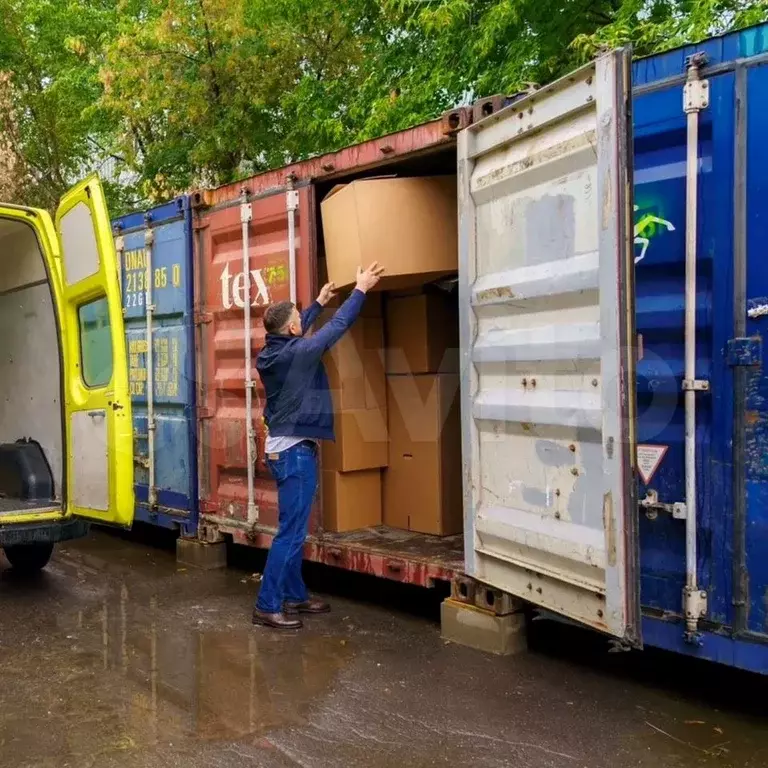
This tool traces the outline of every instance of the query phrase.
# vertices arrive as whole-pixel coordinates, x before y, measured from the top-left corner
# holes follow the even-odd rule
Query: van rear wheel
[[[3,549],[6,557],[13,569],[20,573],[35,573],[43,569],[48,563],[51,557],[54,546],[52,543],[38,543],[34,544],[10,546]]]

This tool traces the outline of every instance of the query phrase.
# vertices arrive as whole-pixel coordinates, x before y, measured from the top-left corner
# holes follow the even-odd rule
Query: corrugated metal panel
[[[463,132],[459,137],[461,347],[463,356],[462,401],[466,572],[488,584],[615,635],[636,641],[639,617],[634,567],[636,511],[631,470],[633,399],[632,286],[628,223],[628,129],[625,118],[629,96],[628,54],[621,52],[605,57]]]
[[[121,260],[121,280],[133,408],[137,519],[165,527],[180,527],[185,535],[195,535],[197,531],[197,481],[193,317],[193,273],[191,261],[191,215],[188,197],[181,197],[163,206],[125,216],[113,222],[115,234],[122,239]],[[152,393],[155,412],[155,484],[158,494],[156,509],[149,506],[148,429],[147,330],[146,288],[147,252],[146,234],[149,226],[155,235],[152,250],[152,298],[155,308],[152,326],[154,369]]]
[[[768,128],[764,105],[768,90],[766,67],[742,57],[764,57],[768,46],[768,26],[763,25],[634,63],[634,80],[640,94],[635,100],[635,247],[638,332],[644,337],[644,357],[638,365],[639,442],[669,447],[649,485],[641,484],[640,495],[653,488],[664,503],[684,500],[684,414],[681,388],[684,368],[685,159],[686,133],[682,83],[687,56],[704,52],[710,88],[710,106],[700,114],[697,303],[697,376],[710,381],[710,393],[697,398],[698,567],[700,583],[710,596],[706,626],[739,637],[766,638],[768,494],[768,435],[765,400],[768,387],[761,361],[762,350],[752,342],[761,331],[760,320],[748,320],[747,310],[768,296],[768,279],[762,255],[766,235],[764,210],[766,166],[761,140]],[[681,594],[685,579],[685,522],[662,514],[641,517],[641,602],[649,615],[679,622],[682,613]],[[677,642],[684,629],[679,623],[675,632],[652,629],[653,642],[705,657],[755,659],[760,655],[721,647],[724,639],[704,634],[701,647]]]
[[[745,578],[742,593],[745,603],[745,621],[747,630],[768,639],[768,358],[766,354],[768,330],[768,261],[765,256],[768,239],[768,154],[764,148],[768,130],[768,62],[743,72],[745,83],[744,101],[746,140],[745,154],[746,188],[745,232],[746,266],[744,297],[746,301],[739,309],[748,311],[743,335],[757,345],[755,364],[746,368],[744,380],[744,493],[745,511],[744,532],[745,540],[744,563]],[[764,29],[764,44],[768,48],[768,25]]]
[[[257,430],[257,456],[254,488],[260,529],[275,529],[277,522],[277,499],[276,488],[264,461],[263,389],[254,364],[264,340],[263,311],[268,304],[289,299],[288,219],[285,193],[252,200],[249,255],[250,275],[244,276],[240,208],[236,203],[211,211],[202,209],[197,212],[195,249],[198,371],[200,436],[199,462],[201,475],[200,494],[202,511],[219,517],[222,530],[252,529],[247,518],[246,424],[244,350],[244,289],[246,278],[251,281],[251,337],[254,389],[253,419]],[[299,190],[299,206],[297,214],[297,296],[300,306],[307,306],[316,289],[315,220],[314,188],[306,186]],[[317,527],[316,514],[312,522],[313,529]]]
[[[706,54],[705,77],[709,78],[710,106],[700,114],[697,303],[697,376],[710,381],[710,392],[697,399],[698,568],[700,584],[708,593],[708,611],[700,646],[683,642],[681,593],[685,579],[685,522],[663,514],[640,517],[641,601],[647,616],[642,633],[648,643],[758,671],[768,671],[766,600],[768,589],[768,471],[768,416],[765,397],[768,390],[761,339],[764,318],[748,318],[748,311],[768,299],[768,277],[763,256],[766,230],[764,211],[766,164],[763,137],[768,129],[766,55],[768,48],[768,25],[762,25],[636,62],[633,69],[635,89],[635,246],[638,332],[644,337],[644,357],[638,364],[639,442],[669,447],[649,485],[640,485],[641,497],[651,488],[667,503],[684,500],[684,414],[681,388],[684,365],[685,168],[686,122],[683,110],[683,84],[687,57],[697,52]]]
[[[455,126],[466,119],[461,108],[445,115],[443,119],[429,122],[405,130],[280,168],[256,175],[244,181],[234,183],[200,193],[201,202],[209,206],[224,205],[238,199],[242,188],[246,186],[251,195],[260,195],[266,192],[280,190],[285,186],[287,178],[292,175],[298,183],[314,180],[332,180],[351,172],[358,173],[370,168],[378,168],[447,146],[454,144]]]
[[[641,483],[641,498],[650,489],[657,491],[661,502],[685,501],[685,434],[682,383],[684,375],[686,124],[681,86],[638,97],[635,102],[635,247],[638,333],[642,334],[644,355],[638,366],[639,442],[669,448],[647,487]],[[711,548],[728,533],[727,526],[713,517],[713,502],[719,509],[730,496],[730,482],[726,468],[732,463],[726,437],[730,430],[730,386],[725,385],[726,367],[715,364],[716,351],[725,347],[732,314],[730,286],[732,239],[732,184],[724,187],[723,180],[732,178],[733,78],[728,75],[711,80],[712,107],[700,115],[699,236],[697,283],[697,377],[710,381],[712,395],[697,398],[697,459],[699,466],[698,518],[701,567],[700,585],[712,593]],[[685,521],[663,514],[640,517],[641,544],[642,600],[644,607],[682,614],[682,592],[685,581]],[[723,583],[711,595],[710,616],[723,624],[730,621],[730,587]]]

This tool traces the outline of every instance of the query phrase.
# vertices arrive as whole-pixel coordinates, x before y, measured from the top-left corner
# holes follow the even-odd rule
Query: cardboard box
[[[388,467],[383,474],[384,523],[389,526],[435,535],[448,535],[461,533],[463,526],[462,473],[461,453],[459,377],[455,374],[430,374],[413,376],[387,376],[390,448]]]
[[[381,318],[359,317],[347,333],[323,358],[328,376],[333,400],[336,444],[323,454],[324,468],[345,472],[386,467],[388,455],[386,388],[383,357],[383,322]],[[334,312],[328,309],[320,321],[327,320]]]
[[[360,313],[359,317],[383,318],[383,305],[381,293],[374,292],[366,294],[366,298]],[[349,296],[351,292],[350,288],[337,292],[336,296],[326,305],[326,310],[331,310],[336,311]]]
[[[351,472],[340,472],[323,469],[322,477],[323,527],[326,531],[341,532],[382,525],[382,514],[381,471],[377,469]]]
[[[394,290],[422,284],[458,270],[457,197],[455,176],[436,177],[363,179],[335,187],[321,203],[322,220],[328,276],[339,288],[354,284],[357,266],[365,267],[377,260],[387,271],[375,290]]]
[[[386,374],[459,373],[459,330],[458,307],[456,298],[443,293],[431,292],[403,298],[387,298],[385,317],[386,355]]]

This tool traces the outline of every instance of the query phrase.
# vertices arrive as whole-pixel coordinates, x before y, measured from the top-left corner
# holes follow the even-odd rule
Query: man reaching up
[[[255,363],[266,393],[265,421],[268,431],[266,445],[267,463],[277,484],[279,511],[278,531],[271,546],[253,616],[253,623],[279,629],[297,629],[301,627],[300,613],[324,613],[330,610],[329,604],[309,597],[301,575],[304,542],[307,532],[310,513],[318,483],[317,458],[319,440],[334,440],[333,409],[327,376],[321,359],[323,354],[339,340],[359,315],[367,292],[377,284],[384,270],[374,263],[364,271],[358,267],[356,287],[328,323],[310,337],[305,335],[334,294],[334,283],[326,284],[313,304],[301,314],[290,301],[279,302],[267,308],[264,318],[266,342]]]

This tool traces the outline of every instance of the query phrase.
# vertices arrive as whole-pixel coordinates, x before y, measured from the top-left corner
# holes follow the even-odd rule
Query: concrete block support
[[[447,598],[441,605],[441,633],[444,640],[498,655],[513,655],[527,650],[526,624],[524,614],[520,612],[504,615],[497,615],[491,611]]]
[[[176,549],[176,558],[178,563],[203,570],[210,570],[227,567],[226,545],[224,541],[213,543],[203,542],[197,539],[178,538]]]

